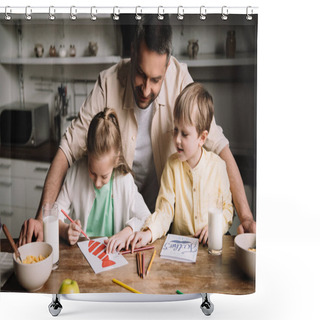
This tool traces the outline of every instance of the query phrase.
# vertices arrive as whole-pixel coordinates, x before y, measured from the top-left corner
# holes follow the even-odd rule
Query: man
[[[60,146],[52,163],[46,179],[36,218],[25,221],[21,229],[19,240],[19,245],[29,242],[34,238],[38,241],[42,241],[43,237],[41,206],[48,202],[53,203],[56,199],[69,166],[76,160],[83,156],[85,152],[85,139],[89,124],[94,115],[106,107],[114,108],[118,115],[122,139],[124,155],[129,165],[133,169],[135,181],[149,208],[153,211],[159,188],[160,177],[167,159],[175,150],[171,137],[173,128],[173,110],[175,99],[185,86],[192,81],[185,64],[181,64],[171,55],[172,47],[172,33],[171,26],[164,21],[158,21],[157,16],[147,15],[142,19],[138,25],[132,47],[131,59],[123,60],[116,65],[100,73],[99,77],[92,91],[82,106],[78,118],[70,125],[61,141]],[[205,147],[217,153],[226,162],[233,200],[241,222],[237,232],[255,232],[255,224],[245,194],[243,184],[238,168],[229,148],[228,142],[221,130],[213,121]]]

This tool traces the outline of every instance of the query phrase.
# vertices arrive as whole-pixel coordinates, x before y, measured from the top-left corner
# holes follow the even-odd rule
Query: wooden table
[[[70,278],[77,281],[80,289],[80,293],[102,293],[121,292],[128,293],[129,291],[113,283],[111,279],[115,278],[139,291],[146,294],[175,294],[177,289],[184,293],[198,293],[203,292],[212,293],[235,294],[247,294],[255,292],[255,281],[249,279],[240,271],[235,258],[234,237],[225,235],[223,241],[223,252],[221,256],[213,256],[207,253],[208,248],[201,245],[200,244],[196,263],[186,263],[173,261],[160,258],[160,254],[165,238],[165,236],[154,243],[157,253],[148,276],[144,280],[137,275],[136,254],[127,254],[123,256],[128,260],[128,264],[122,267],[97,274],[95,274],[81,252],[77,245],[71,246],[60,240],[60,259],[58,269],[52,272],[50,277],[43,287],[36,292],[54,294],[58,293],[61,282],[66,278]],[[0,291],[19,292],[26,292],[18,283],[15,276],[13,274],[4,285]],[[5,252],[10,252],[12,251],[7,240],[1,240],[1,250]],[[154,250],[145,250],[146,260],[147,265]]]

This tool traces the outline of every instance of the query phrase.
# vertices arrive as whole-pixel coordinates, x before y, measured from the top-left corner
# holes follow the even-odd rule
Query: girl
[[[63,209],[68,212],[75,222],[70,224],[64,222],[65,217],[60,213],[59,234],[72,245],[76,243],[80,236],[81,226],[88,236],[105,236],[109,237],[105,242],[107,246],[107,253],[118,251],[125,247],[128,236],[141,228],[150,213],[134,182],[131,171],[123,157],[120,130],[115,110],[106,108],[103,112],[99,112],[92,120],[89,127],[87,138],[87,156],[79,160],[69,169],[63,186],[58,197],[57,202],[59,209]]]

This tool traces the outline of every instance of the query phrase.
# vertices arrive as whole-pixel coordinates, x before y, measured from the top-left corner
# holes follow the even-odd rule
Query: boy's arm
[[[31,242],[33,237],[38,241],[43,241],[42,209],[43,203],[54,203],[58,195],[65,176],[68,169],[68,162],[66,157],[61,149],[58,150],[48,172],[45,182],[43,192],[35,219],[29,218],[31,219],[26,220],[21,228],[18,244],[20,246],[25,244]]]
[[[228,175],[230,183],[230,187],[234,204],[239,217],[241,223],[238,228],[238,233],[250,232],[255,233],[256,231],[256,224],[253,218],[246,196],[244,189],[243,183],[238,167],[228,145],[220,152],[219,156],[225,161]]]

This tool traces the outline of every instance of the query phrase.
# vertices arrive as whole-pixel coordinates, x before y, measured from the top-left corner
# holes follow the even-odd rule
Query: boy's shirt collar
[[[183,166],[191,173],[195,173],[199,171],[205,164],[207,155],[206,156],[207,151],[202,147],[201,148],[201,154],[200,159],[197,164],[194,168],[193,167],[192,169],[187,161],[183,161]]]

